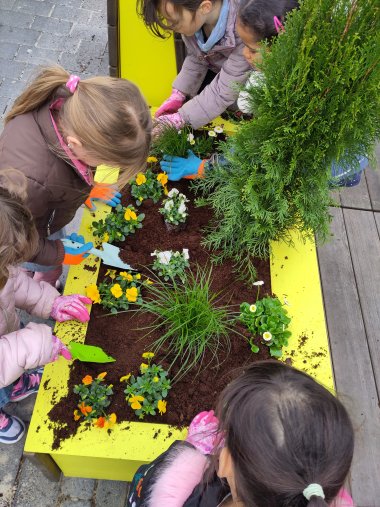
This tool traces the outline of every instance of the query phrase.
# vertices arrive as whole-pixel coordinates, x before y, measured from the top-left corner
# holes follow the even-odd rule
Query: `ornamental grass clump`
[[[131,188],[131,195],[135,198],[137,206],[140,206],[145,199],[152,199],[154,203],[158,202],[162,195],[167,193],[167,189],[166,185],[168,181],[168,178],[165,172],[155,173],[149,168],[145,173],[138,173],[135,178],[135,179],[130,182]],[[158,160],[153,157],[149,157],[155,160]]]
[[[252,335],[252,337],[249,341],[252,352],[256,353],[259,352],[259,348],[254,342],[254,338],[258,337],[262,343],[269,347],[271,357],[282,357],[282,347],[288,345],[288,340],[292,333],[288,329],[291,319],[287,316],[287,312],[277,297],[265,297],[252,304],[245,302],[240,305],[240,311],[239,320],[245,325]]]
[[[157,410],[161,416],[167,411],[167,401],[165,400],[171,387],[171,382],[168,378],[168,372],[163,369],[161,365],[151,364],[151,360],[154,356],[154,352],[146,352],[141,355],[148,363],[143,362],[140,366],[141,375],[135,376],[130,373],[120,378],[120,382],[126,382],[127,386],[124,392],[126,395],[126,399],[130,406],[135,412],[139,419],[143,419],[147,415],[156,416]]]
[[[223,133],[223,127],[207,128],[207,127],[195,131],[191,126],[186,125],[179,131],[170,124],[163,126],[159,135],[153,141],[151,153],[157,157],[161,158],[163,154],[171,156],[188,157],[188,151],[191,150],[194,154],[200,158],[209,158],[217,149],[218,145]]]
[[[192,370],[204,368],[210,365],[219,366],[230,350],[230,334],[235,333],[234,322],[236,315],[228,305],[219,305],[219,293],[215,293],[211,290],[212,270],[198,267],[195,274],[188,270],[182,284],[172,280],[170,284],[158,279],[150,286],[141,306],[141,311],[156,315],[156,321],[148,329],[147,336],[156,329],[162,330],[161,336],[151,344],[152,350],[168,358],[170,362],[169,372],[174,367],[175,374],[172,380],[178,380]]]
[[[189,253],[188,249],[183,249],[182,252],[178,251],[155,251],[150,255],[156,257],[152,265],[152,269],[157,272],[158,276],[162,278],[165,281],[169,281],[178,278],[183,281],[185,278],[185,270],[190,267],[189,260]]]
[[[212,206],[215,218],[205,240],[205,246],[220,252],[219,258],[233,258],[241,271],[246,269],[254,256],[265,258],[269,255],[271,241],[281,240],[292,244],[291,230],[295,229],[305,237],[314,237],[315,232],[321,242],[330,237],[329,188],[332,161],[349,168],[357,163],[357,156],[372,155],[375,141],[380,135],[380,98],[379,89],[380,75],[379,52],[380,12],[378,0],[303,0],[299,9],[291,12],[285,20],[285,31],[275,38],[267,50],[263,49],[263,63],[259,66],[263,77],[258,86],[251,87],[247,92],[254,116],[251,121],[242,122],[235,136],[228,139],[224,149],[226,164],[205,172],[205,178],[193,181],[201,199],[199,204]]]
[[[86,421],[92,421],[98,427],[110,428],[116,421],[116,416],[114,413],[107,415],[106,413],[106,409],[110,404],[110,397],[113,393],[112,384],[107,385],[103,383],[107,373],[103,372],[94,378],[90,375],[86,375],[82,380],[82,384],[75,385],[73,391],[79,395],[80,401],[78,405],[78,409],[74,410],[74,420],[77,421],[82,418]]]
[[[162,204],[163,204],[162,208],[159,208],[159,211],[163,217],[165,222],[171,225],[176,226],[180,225],[185,223],[188,216],[188,209],[186,205],[189,201],[184,194],[180,193],[175,187],[169,191],[167,198],[163,200]]]
[[[104,219],[92,222],[93,231],[93,235],[100,237],[104,241],[111,243],[115,241],[124,241],[128,235],[132,234],[138,229],[142,228],[142,222],[146,215],[142,213],[138,214],[135,208],[131,204],[126,207],[118,204],[110,214]]]
[[[111,314],[115,314],[119,312],[128,310],[132,304],[137,304],[142,302],[141,291],[142,285],[148,282],[142,280],[141,274],[127,271],[123,271],[117,272],[116,270],[108,269],[103,280],[97,285],[91,285],[86,288],[86,295],[91,298],[93,302],[101,304],[104,309],[109,310]]]

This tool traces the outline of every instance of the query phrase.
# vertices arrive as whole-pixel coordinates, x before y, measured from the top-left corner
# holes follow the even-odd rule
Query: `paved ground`
[[[69,71],[77,73],[82,77],[108,73],[107,33],[106,18],[106,0],[0,0],[0,119],[29,81],[40,65],[59,63]],[[123,507],[127,492],[127,483],[108,481],[103,481],[63,478],[57,483],[51,482],[32,464],[22,457],[24,439],[12,446],[0,445],[0,507]],[[7,409],[17,414],[26,421],[30,419],[34,399],[30,398],[14,405],[8,405]],[[76,223],[80,217],[80,213],[72,227],[76,231]]]

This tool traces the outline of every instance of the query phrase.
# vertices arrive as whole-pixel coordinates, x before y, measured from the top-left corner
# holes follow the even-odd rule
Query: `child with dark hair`
[[[211,121],[236,102],[239,93],[232,87],[233,83],[245,83],[250,68],[242,53],[243,45],[236,31],[236,17],[239,4],[238,0],[138,0],[138,10],[148,28],[155,34],[162,37],[162,31],[171,30],[181,34],[187,50],[187,54],[181,70],[174,82],[171,96],[166,100],[156,112],[156,116],[161,123],[170,123],[179,129],[186,123],[198,128]],[[186,102],[187,97],[191,98]]]
[[[199,414],[190,426],[187,441],[175,443],[151,464],[140,467],[133,479],[127,501],[126,507],[291,507],[353,507],[352,499],[342,488],[350,467],[353,453],[354,439],[352,424],[346,411],[340,401],[308,375],[280,362],[270,361],[260,361],[246,368],[243,374],[229,384],[221,394],[216,412],[219,420],[214,416],[213,411]],[[214,456],[207,455],[213,447]]]

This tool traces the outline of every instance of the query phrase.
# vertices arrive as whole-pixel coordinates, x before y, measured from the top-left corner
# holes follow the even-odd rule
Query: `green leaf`
[[[87,345],[73,341],[71,341],[68,346],[69,349],[74,359],[77,359],[83,362],[104,363],[115,362],[116,360],[112,357],[108,355],[104,352],[102,348],[95,346]]]

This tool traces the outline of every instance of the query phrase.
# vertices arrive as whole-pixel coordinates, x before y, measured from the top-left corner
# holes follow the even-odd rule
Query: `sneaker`
[[[19,380],[13,388],[10,399],[10,402],[16,402],[20,401],[37,392],[41,381],[43,369],[37,369],[32,372],[28,373],[26,372],[22,374]]]
[[[22,420],[15,416],[8,415],[0,409],[0,443],[7,444],[12,444],[18,442],[23,436],[25,432],[25,426]]]

